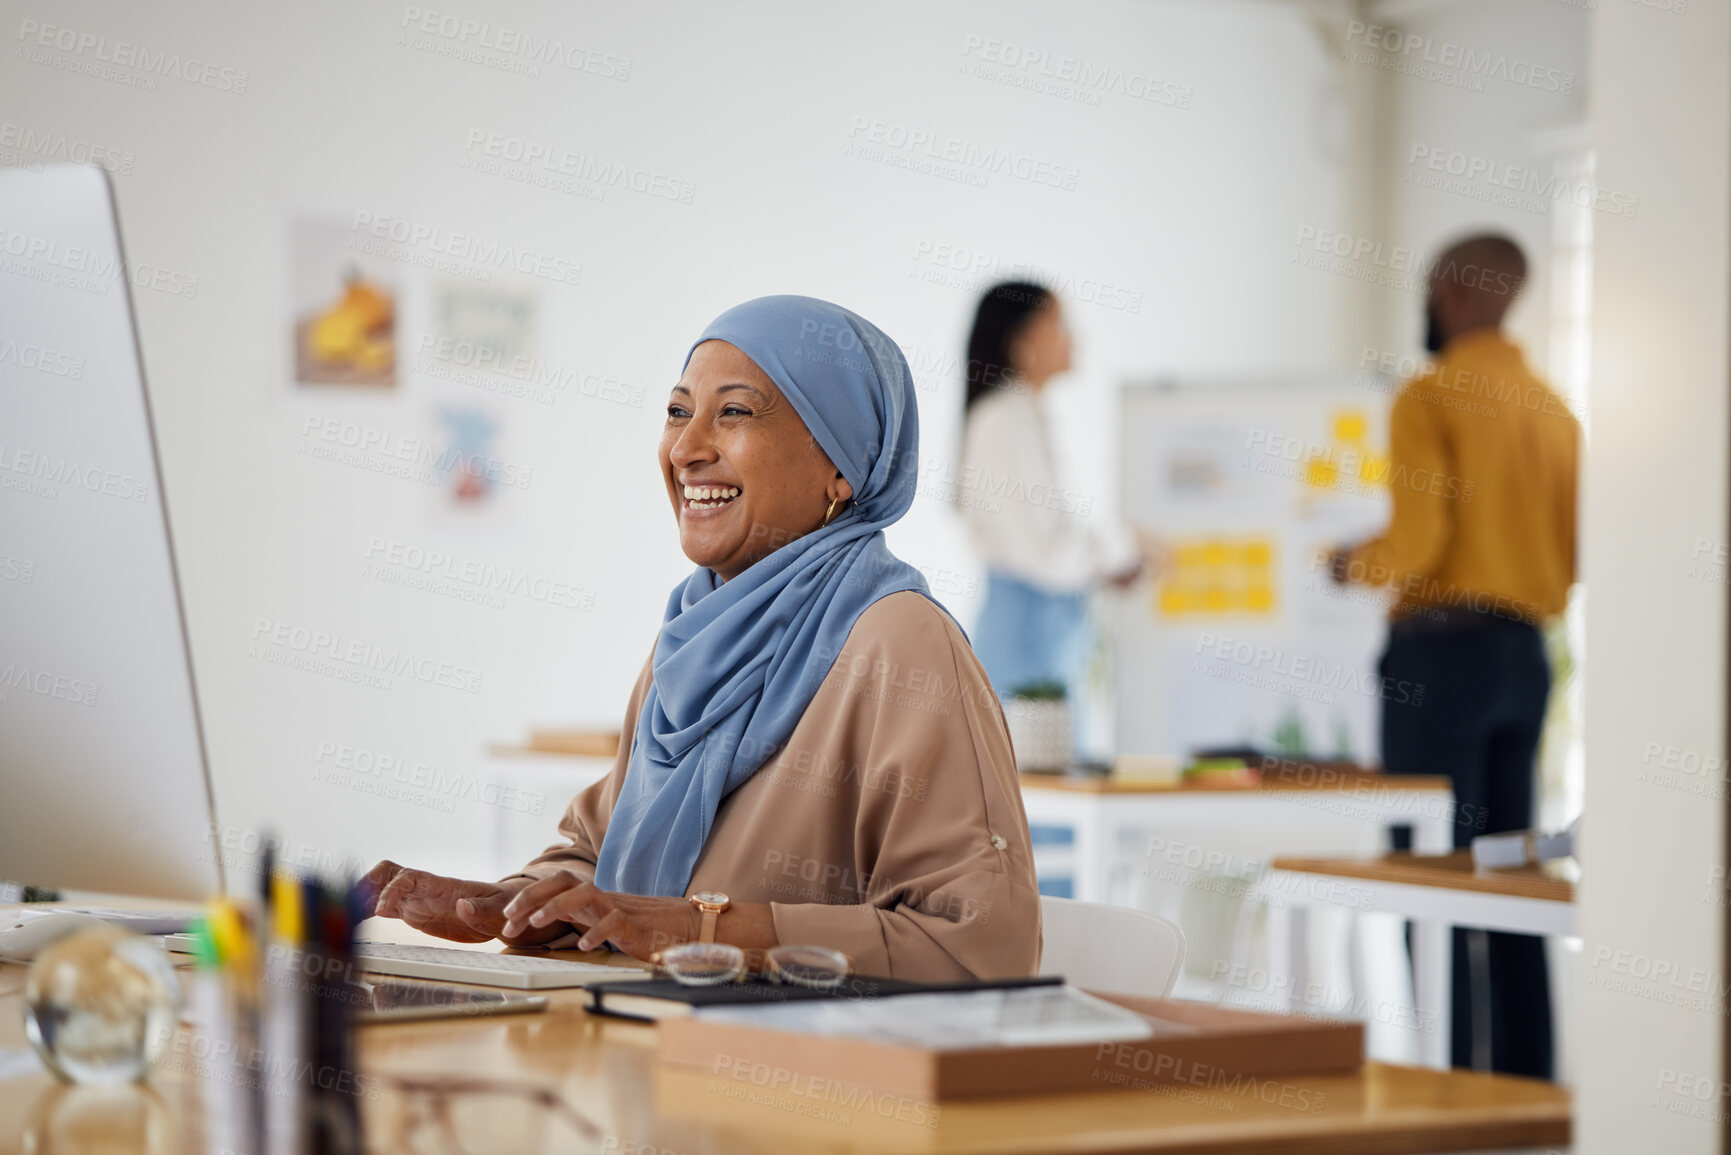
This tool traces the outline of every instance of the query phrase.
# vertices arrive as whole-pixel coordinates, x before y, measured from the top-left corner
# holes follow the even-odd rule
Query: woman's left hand
[[[504,908],[505,924],[501,938],[522,934],[527,930],[565,922],[584,929],[578,949],[594,950],[609,942],[630,956],[647,961],[656,951],[700,937],[702,914],[685,897],[652,897],[605,891],[567,871],[561,871],[521,889]]]

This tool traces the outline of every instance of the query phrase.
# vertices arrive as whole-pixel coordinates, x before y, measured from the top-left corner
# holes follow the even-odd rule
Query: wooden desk
[[[1400,851],[1371,859],[1277,857],[1272,863],[1274,869],[1400,885],[1419,886],[1565,904],[1574,902],[1574,884],[1567,869],[1560,864],[1479,871],[1474,867],[1470,850],[1460,850],[1441,855],[1417,855]],[[1521,933],[1548,933],[1523,929]]]
[[[1450,928],[1459,926],[1533,935],[1576,935],[1574,885],[1561,865],[1475,872],[1470,851],[1462,850],[1443,855],[1392,853],[1369,859],[1275,857],[1261,887],[1266,893],[1278,893],[1285,902],[1317,906],[1340,906],[1395,914],[1413,920],[1414,1001],[1420,1018],[1444,1024],[1450,1022]],[[1429,1035],[1432,1065],[1446,1066],[1446,1032]]]
[[[1219,1155],[1340,1155],[1565,1145],[1570,1141],[1570,1095],[1554,1085],[1510,1077],[1369,1064],[1356,1074],[1296,1079],[1259,1088],[1173,1084],[1157,1090],[1120,1090],[910,1107],[906,1112],[854,1107],[836,1100],[767,1092],[746,1078],[662,1069],[654,1063],[654,1027],[589,1016],[580,1009],[580,992],[551,992],[553,1006],[545,1014],[368,1026],[360,1031],[360,1064],[365,1075],[462,1073],[532,1081],[555,1089],[608,1134],[599,1148],[555,1126],[538,1150],[703,1155],[771,1151],[983,1153],[1118,1152],[1210,1152]],[[107,1092],[61,1088],[46,1072],[0,1082],[0,1155],[21,1152],[177,1153],[196,1149],[188,1126],[196,1120],[198,1081],[183,1062],[156,1069],[146,1085]],[[0,965],[0,1047],[24,1047],[19,1000],[25,969]]]

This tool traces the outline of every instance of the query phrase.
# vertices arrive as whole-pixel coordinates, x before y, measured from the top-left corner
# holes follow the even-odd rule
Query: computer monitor
[[[164,495],[119,229],[107,174],[96,166],[44,165],[0,170],[0,878],[51,887],[178,898],[207,898],[223,888],[214,803]]]

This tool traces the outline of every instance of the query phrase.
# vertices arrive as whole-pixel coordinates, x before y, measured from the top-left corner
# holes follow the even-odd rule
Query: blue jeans
[[[972,645],[1000,698],[1008,699],[1016,689],[1035,682],[1056,681],[1065,686],[1066,696],[1078,718],[1087,638],[1087,603],[1085,593],[1051,594],[998,571],[988,571],[985,603],[972,633]],[[1067,826],[1031,826],[1030,837],[1035,846],[1072,844],[1074,835]],[[1071,897],[1074,880],[1067,876],[1039,878],[1040,894]]]
[[[1035,682],[1055,681],[1064,685],[1068,699],[1073,705],[1079,700],[1087,634],[1087,603],[1085,593],[1050,593],[996,570],[987,571],[986,599],[972,636],[973,647],[1000,698],[1008,699],[1016,690]]]

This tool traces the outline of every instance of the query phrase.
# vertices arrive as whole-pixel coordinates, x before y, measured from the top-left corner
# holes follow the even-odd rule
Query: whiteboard
[[[1387,523],[1387,414],[1395,383],[1381,376],[1343,375],[1305,380],[1125,384],[1120,407],[1120,507],[1128,521],[1152,530],[1174,547],[1175,562],[1160,583],[1117,605],[1113,630],[1115,747],[1120,753],[1186,755],[1199,747],[1244,744],[1284,752],[1376,762],[1382,687],[1375,671],[1385,637],[1387,595],[1361,587],[1333,588],[1317,551],[1373,536]]]

